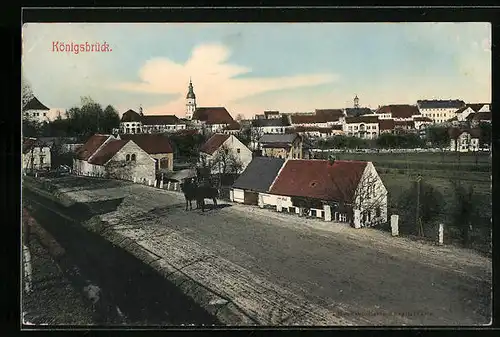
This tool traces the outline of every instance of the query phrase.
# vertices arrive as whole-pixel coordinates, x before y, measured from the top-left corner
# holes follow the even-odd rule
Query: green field
[[[463,153],[459,155],[455,153],[334,153],[337,160],[360,160],[373,162],[389,193],[389,214],[400,214],[404,212],[398,206],[404,193],[415,186],[413,182],[418,175],[422,176],[422,181],[430,185],[440,192],[443,199],[444,208],[437,221],[445,224],[445,240],[449,243],[458,241],[460,233],[453,222],[453,214],[456,203],[456,198],[451,179],[458,180],[465,186],[472,186],[474,191],[474,199],[477,206],[477,220],[474,224],[474,240],[473,247],[486,252],[491,241],[490,234],[492,210],[491,185],[491,159],[488,154],[477,154]],[[400,231],[401,235],[410,234],[414,230],[415,224],[407,220],[408,224],[401,220]],[[424,232],[427,237],[436,237],[436,223],[424,224]]]

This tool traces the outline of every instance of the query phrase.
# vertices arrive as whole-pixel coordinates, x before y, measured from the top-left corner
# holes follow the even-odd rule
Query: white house
[[[24,170],[28,171],[44,169],[51,169],[51,154],[50,147],[44,143],[34,138],[28,138],[23,141],[22,148],[22,166]]]
[[[356,228],[375,225],[387,222],[387,190],[375,168],[371,162],[287,159],[279,169],[266,194],[259,191],[257,204],[263,207],[275,207],[277,211],[322,218],[326,221],[333,221],[350,223]],[[233,188],[248,190],[249,186],[237,181]]]
[[[105,177],[126,180],[148,184],[153,184],[155,180],[155,160],[146,152],[131,140],[122,140],[110,135],[95,134],[77,151],[73,164],[73,172],[78,175],[92,176],[97,177]]]
[[[424,117],[428,117],[432,119],[434,123],[442,123],[446,122],[456,116],[455,112],[460,109],[466,106],[465,102],[461,100],[455,99],[457,100],[421,100],[417,101],[417,105],[420,112]]]
[[[380,118],[378,119],[392,119],[395,121],[410,121],[419,116],[420,118],[421,114],[417,106],[413,105],[403,104],[395,104],[391,105],[386,105],[379,108],[377,110],[374,114]]]
[[[288,129],[290,128],[290,124],[286,116],[278,118],[275,118],[274,116],[268,119],[256,119],[252,120],[252,132],[257,135],[272,134],[285,134]]]
[[[364,139],[374,139],[378,137],[379,133],[379,121],[378,116],[368,115],[364,115],[357,117],[347,117],[343,118],[343,131],[345,135],[351,136],[355,136]]]
[[[49,122],[49,115],[50,109],[39,101],[36,97],[34,97],[26,103],[22,109],[23,111],[23,117],[40,122]]]
[[[211,174],[222,173],[230,173],[223,169],[224,164],[230,165],[235,164],[230,161],[237,161],[237,163],[241,165],[241,169],[239,173],[244,170],[252,160],[252,151],[241,142],[238,138],[233,135],[225,134],[214,134],[204,143],[200,150],[200,159],[199,164],[204,165],[205,164],[212,167]],[[228,156],[226,157],[228,161],[227,163],[223,163],[219,158],[223,158],[224,154],[220,151],[227,151]]]
[[[452,128],[449,130],[450,140],[450,150],[457,152],[475,152],[479,151],[479,147],[480,129],[470,129],[466,130],[457,128]]]
[[[119,133],[124,134],[154,133],[174,132],[186,129],[186,124],[181,121],[176,115],[144,115],[142,112],[138,113],[130,109],[121,116]]]

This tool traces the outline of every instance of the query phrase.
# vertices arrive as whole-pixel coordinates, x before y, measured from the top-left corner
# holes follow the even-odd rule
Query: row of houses
[[[231,201],[251,205],[257,205],[262,208],[271,208],[281,212],[322,218],[326,221],[333,221],[353,224],[355,228],[365,227],[387,222],[387,191],[372,162],[331,160],[285,159],[266,157],[255,157],[235,182],[232,187],[230,195]]]

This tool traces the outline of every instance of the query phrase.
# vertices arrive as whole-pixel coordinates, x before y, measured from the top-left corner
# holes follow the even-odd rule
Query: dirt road
[[[259,322],[279,324],[373,325],[482,325],[490,322],[491,280],[491,260],[469,251],[448,247],[435,247],[390,236],[374,229],[354,229],[337,224],[305,219],[242,205],[225,205],[204,213],[197,210],[185,212],[182,196],[176,193],[123,182],[98,180],[89,178],[68,177],[52,181],[61,192],[101,217],[112,226],[113,230],[133,239],[171,264],[183,267],[186,273],[229,297],[243,308]]]

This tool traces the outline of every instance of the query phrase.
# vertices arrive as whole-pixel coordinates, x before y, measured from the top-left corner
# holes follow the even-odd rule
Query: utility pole
[[[418,235],[421,236],[423,235],[422,224],[420,220],[420,182],[422,177],[419,175],[418,175],[416,180],[417,192],[416,211],[416,227]]]

